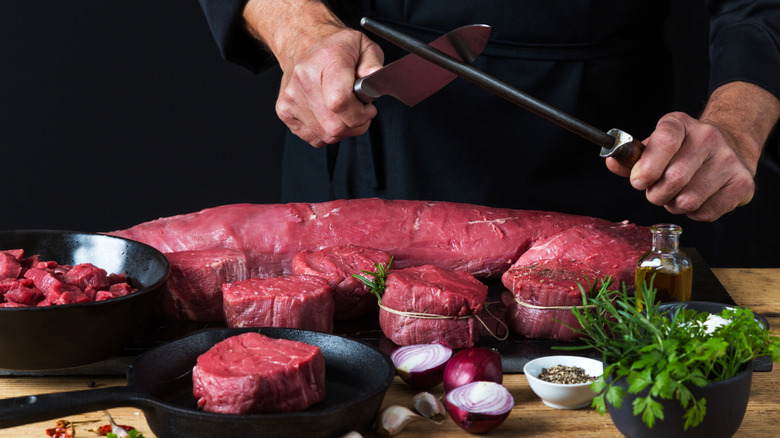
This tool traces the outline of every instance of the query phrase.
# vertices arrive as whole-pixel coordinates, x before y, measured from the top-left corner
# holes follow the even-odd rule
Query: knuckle
[[[663,176],[663,183],[667,191],[677,193],[686,185],[689,179],[686,173],[678,166],[671,165],[665,170]]]

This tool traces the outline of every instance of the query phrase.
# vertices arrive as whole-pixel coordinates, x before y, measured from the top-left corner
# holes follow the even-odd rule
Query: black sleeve
[[[708,5],[711,16],[710,33],[710,91],[728,82],[737,81],[749,82],[762,87],[780,98],[780,1],[772,0],[736,0],[730,1],[720,0],[709,0]]]
[[[276,61],[273,55],[263,47],[261,43],[255,39],[243,28],[242,11],[247,0],[198,0],[205,15],[214,38],[224,59],[242,66],[255,73],[274,65]]]

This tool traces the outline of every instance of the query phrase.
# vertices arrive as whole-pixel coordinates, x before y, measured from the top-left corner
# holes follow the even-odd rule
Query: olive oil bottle
[[[692,265],[689,257],[679,249],[679,242],[682,228],[674,224],[657,224],[651,227],[652,235],[652,249],[646,252],[637,263],[635,273],[635,283],[637,287],[637,302],[639,310],[643,310],[641,291],[639,286],[643,283],[656,289],[656,301],[664,302],[677,301],[690,301],[692,285]]]

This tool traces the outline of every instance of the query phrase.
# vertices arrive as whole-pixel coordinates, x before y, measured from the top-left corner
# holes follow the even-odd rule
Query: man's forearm
[[[281,61],[281,57],[290,57],[295,60],[297,48],[316,44],[324,29],[341,28],[346,26],[335,16],[325,4],[318,0],[249,0],[244,8],[243,15],[247,30],[259,41],[265,45]]]
[[[735,151],[755,176],[757,164],[766,141],[780,117],[780,102],[774,95],[760,87],[750,83],[742,82],[731,82],[721,86],[713,92],[700,118],[704,122],[713,124],[733,137],[734,143],[739,150]]]

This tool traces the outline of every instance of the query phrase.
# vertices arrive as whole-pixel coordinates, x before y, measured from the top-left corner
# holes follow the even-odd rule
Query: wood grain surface
[[[503,382],[515,399],[515,407],[506,421],[486,436],[499,437],[621,437],[608,415],[602,416],[590,408],[571,411],[555,410],[545,405],[532,393],[523,374],[506,374]],[[780,334],[780,268],[766,269],[712,269],[738,305],[748,307],[767,318],[774,333]],[[780,429],[780,374],[775,363],[773,372],[755,372],[747,413],[736,437],[761,437],[778,436]],[[117,377],[70,377],[0,377],[0,398],[87,389],[94,386],[125,385],[125,379]],[[438,437],[473,436],[461,430],[452,421],[448,420],[440,424],[424,422],[411,423],[397,437]],[[46,438],[45,430],[54,426],[56,419],[0,430],[0,438]],[[134,426],[148,438],[155,437],[147,425],[142,412],[135,408],[116,408],[109,411],[118,423]],[[76,437],[97,437],[91,430],[107,422],[102,410],[73,416],[66,418],[76,424]],[[385,397],[384,406],[395,404],[410,406],[415,391],[397,378]],[[440,386],[430,391],[440,396],[444,389]]]

